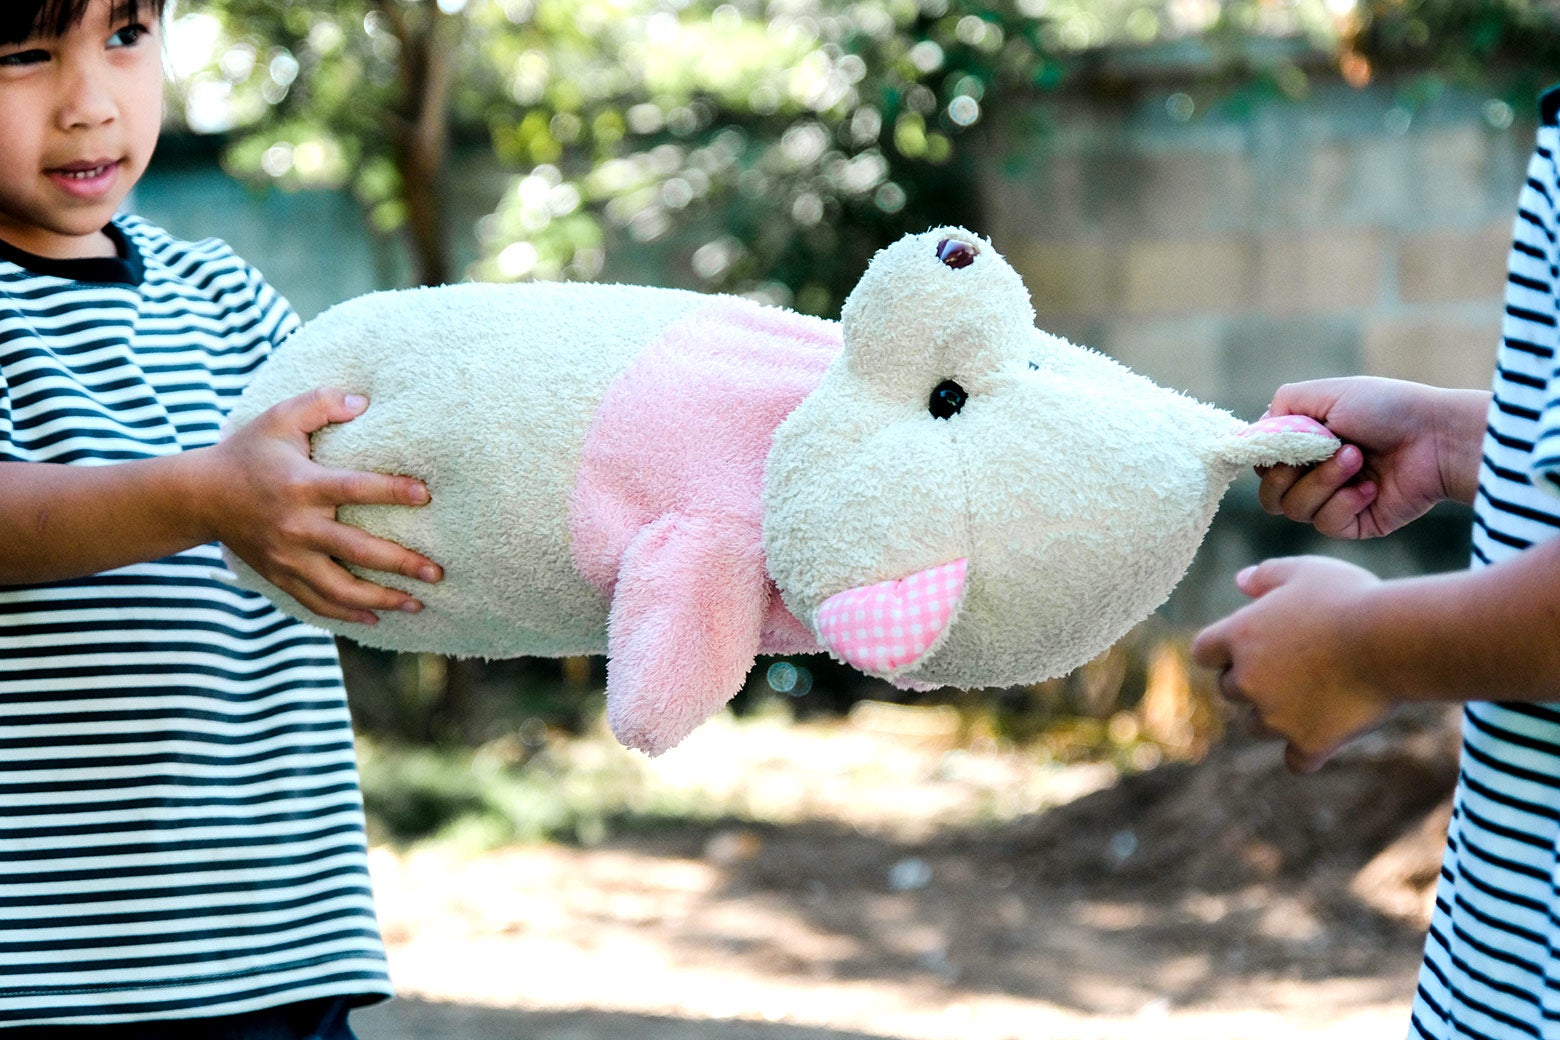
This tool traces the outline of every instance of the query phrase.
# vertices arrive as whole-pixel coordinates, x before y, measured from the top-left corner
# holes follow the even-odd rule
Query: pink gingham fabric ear
[[[1330,438],[1334,435],[1323,425],[1310,417],[1302,415],[1282,415],[1280,416],[1267,416],[1236,432],[1235,436],[1243,437],[1261,434],[1280,433],[1305,433]]]
[[[965,595],[968,560],[960,559],[904,577],[842,592],[827,598],[815,614],[815,628],[823,645],[843,662],[870,674],[892,677],[918,664],[937,646],[957,616]]]

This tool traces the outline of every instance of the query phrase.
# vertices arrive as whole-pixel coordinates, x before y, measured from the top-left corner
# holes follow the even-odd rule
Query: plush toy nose
[[[917,667],[935,650],[958,615],[965,597],[968,560],[962,558],[909,576],[841,592],[826,599],[816,613],[814,626],[823,645],[843,662],[869,674],[890,678]]]
[[[980,250],[972,243],[956,239],[948,238],[940,241],[937,247],[937,255],[941,262],[950,268],[959,269],[966,267],[973,263]]]

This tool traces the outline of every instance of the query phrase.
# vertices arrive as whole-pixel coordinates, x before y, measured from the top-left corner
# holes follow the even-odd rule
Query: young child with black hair
[[[254,372],[298,325],[286,302],[219,240],[187,243],[118,210],[148,165],[162,122],[164,0],[11,0],[0,8],[0,1038],[350,1038],[347,1011],[391,992],[369,890],[362,808],[342,679],[332,639],[230,584],[219,542],[320,615],[372,624],[378,611],[420,609],[414,597],[353,577],[343,562],[432,582],[441,577],[433,561],[335,521],[340,503],[426,504],[427,489],[412,479],[325,469],[309,460],[309,433],[363,413],[369,402],[328,388],[285,402],[223,439],[223,418]]]

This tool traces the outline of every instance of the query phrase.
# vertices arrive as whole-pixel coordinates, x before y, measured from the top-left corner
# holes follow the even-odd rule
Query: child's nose
[[[63,70],[67,80],[60,93],[58,120],[63,130],[95,126],[112,121],[117,115],[117,102],[106,70],[83,64]]]

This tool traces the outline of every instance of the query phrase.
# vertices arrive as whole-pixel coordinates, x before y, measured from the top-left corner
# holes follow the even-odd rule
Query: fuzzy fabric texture
[[[325,465],[413,475],[427,483],[433,500],[426,508],[343,507],[339,518],[427,554],[445,568],[446,580],[433,587],[372,571],[369,579],[413,592],[426,606],[417,616],[386,611],[374,627],[320,619],[235,560],[239,581],[266,594],[288,612],[367,646],[484,658],[605,654],[608,601],[576,569],[569,509],[586,436],[606,391],[659,332],[709,302],[701,294],[623,286],[531,284],[467,285],[376,293],[342,303],[307,323],[258,373],[228,421],[231,428],[276,402],[325,384],[368,395],[369,409],[352,422],[326,428],[313,437],[313,456]]]
[[[812,632],[788,612],[767,573],[762,548],[762,480],[773,430],[813,388],[840,348],[839,324],[732,298],[628,286],[535,284],[512,286],[468,285],[374,294],[341,304],[308,323],[261,371],[229,419],[232,428],[270,405],[323,384],[363,393],[371,400],[364,416],[315,434],[312,454],[325,465],[410,474],[427,482],[433,499],[425,508],[343,507],[340,518],[425,553],[445,567],[445,581],[432,587],[369,571],[369,579],[413,592],[426,606],[417,616],[386,612],[373,627],[319,618],[232,558],[240,583],[263,592],[292,614],[370,647],[491,658],[605,653],[609,656],[608,715],[622,742],[655,755],[671,746],[735,695],[758,653],[817,652]]]
[[[669,748],[740,689],[757,653],[803,653],[820,648],[907,688],[1006,686],[1062,674],[1094,657],[1161,604],[1189,565],[1227,485],[1246,465],[1319,462],[1339,446],[1324,428],[1266,421],[1248,427],[1229,413],[1155,385],[1102,355],[1036,330],[1027,290],[990,244],[962,228],[905,237],[875,257],[835,324],[727,297],[636,287],[567,284],[471,285],[375,294],[342,304],[307,324],[257,376],[230,421],[240,424],[280,400],[325,384],[369,395],[366,414],[315,434],[313,452],[326,465],[412,474],[426,481],[434,498],[427,508],[342,508],[342,519],[421,551],[445,566],[445,582],[411,589],[427,605],[420,615],[386,615],[372,628],[323,622],[234,560],[240,581],[269,595],[287,611],[374,647],[485,657],[608,653],[608,715],[620,740],[653,754]],[[875,609],[890,621],[882,632],[848,622]],[[408,589],[405,580],[372,573],[371,579]]]

